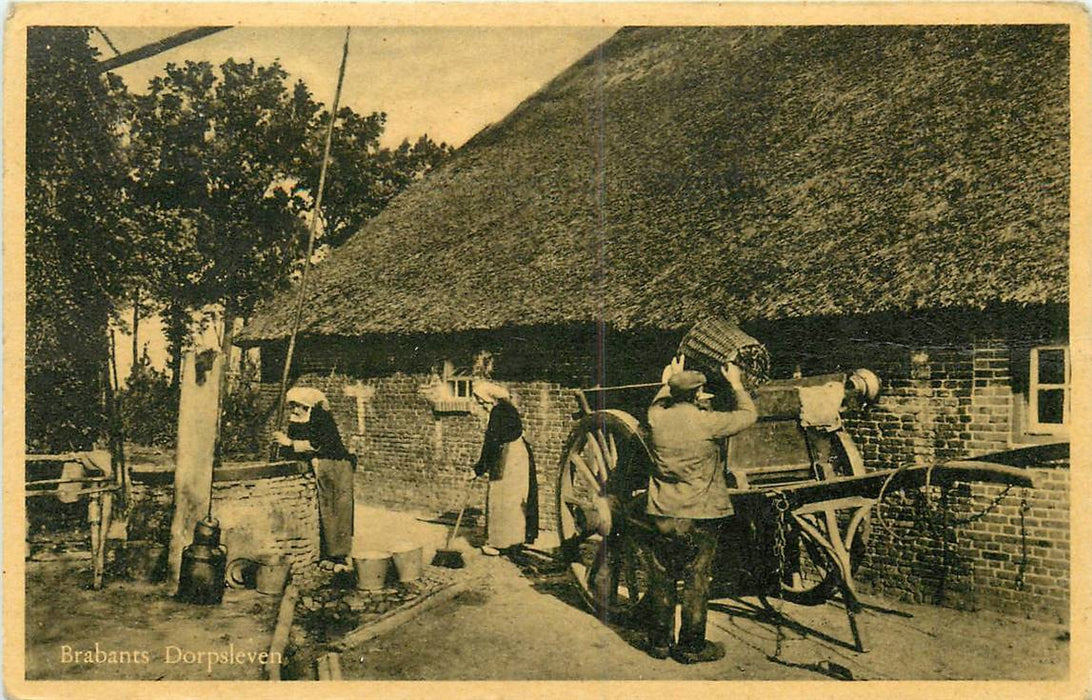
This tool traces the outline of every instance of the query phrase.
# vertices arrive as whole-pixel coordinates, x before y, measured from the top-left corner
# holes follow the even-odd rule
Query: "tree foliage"
[[[146,354],[134,364],[125,388],[120,393],[121,418],[126,439],[139,445],[163,447],[174,445],[177,430],[178,404],[174,397],[167,374],[153,367]]]
[[[151,80],[147,94],[136,97],[132,123],[133,196],[144,212],[140,226],[160,240],[154,272],[147,275],[168,319],[172,354],[176,359],[185,340],[188,316],[211,304],[225,308],[224,320],[249,313],[257,302],[288,282],[302,263],[307,217],[315,202],[328,115],[301,81],[289,86],[286,73],[277,62],[266,66],[229,60],[216,68],[202,61],[168,65],[164,74]],[[394,149],[380,147],[386,116],[379,112],[363,117],[347,107],[338,111],[324,201],[323,245],[338,246],[407,186],[422,177],[452,152],[446,144],[437,145],[425,136]]]
[[[453,149],[445,143],[437,144],[424,135],[412,144],[407,139],[394,149],[380,146],[380,139],[385,128],[386,113],[376,113],[366,116],[357,115],[351,108],[341,108],[338,113],[332,144],[323,203],[323,226],[322,243],[332,247],[339,246],[361,229],[365,222],[379,213],[400,192],[423,177],[452,153]],[[311,192],[317,188],[321,162],[321,139],[312,137],[310,158],[303,164],[302,182]],[[325,125],[329,114],[325,111],[318,121]]]
[[[293,262],[299,258],[302,226],[296,214],[305,204],[292,182],[292,166],[303,157],[307,135],[318,108],[302,83],[290,91],[285,84],[287,75],[277,63],[267,67],[227,60],[216,73],[209,63],[168,64],[165,75],[154,78],[146,95],[137,96],[132,127],[134,165],[132,186],[135,198],[163,225],[168,248],[159,270],[158,284],[191,310],[209,304],[225,304],[243,314],[284,280]]]
[[[115,300],[125,287],[125,261],[135,253],[119,222],[124,205],[118,133],[122,122],[125,91],[118,80],[102,78],[95,70],[96,52],[87,44],[87,29],[66,27],[30,27],[27,34],[26,229],[26,392],[27,450],[52,451],[89,448],[105,425],[102,398],[108,348],[106,330]]]
[[[118,77],[99,73],[86,28],[40,27],[28,32],[27,167],[27,396],[28,446],[50,450],[89,448],[105,427],[102,403],[109,346],[106,326],[118,309],[139,300],[164,315],[172,360],[171,387],[177,387],[182,349],[190,342],[195,319],[207,319],[209,306],[219,307],[218,320],[227,326],[291,279],[303,262],[309,211],[313,209],[327,114],[302,81],[291,84],[282,65],[229,60],[216,67],[206,62],[169,63],[144,94],[130,95]],[[379,145],[387,117],[379,112],[364,117],[345,107],[339,111],[324,203],[326,245],[339,245],[403,189],[441,162],[452,150],[425,137],[391,150]],[[161,377],[137,362],[133,378],[149,396],[157,394]]]

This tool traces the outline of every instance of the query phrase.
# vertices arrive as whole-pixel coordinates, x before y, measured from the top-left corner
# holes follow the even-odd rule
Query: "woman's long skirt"
[[[353,491],[353,472],[351,463],[347,460],[334,460],[318,459],[313,462],[316,480],[322,555],[324,559],[349,556],[351,552],[353,529],[354,506]]]
[[[487,497],[487,543],[491,546],[500,549],[531,542],[537,537],[538,523],[537,482],[535,476],[533,455],[523,438],[504,444],[500,457],[500,477],[489,481]]]

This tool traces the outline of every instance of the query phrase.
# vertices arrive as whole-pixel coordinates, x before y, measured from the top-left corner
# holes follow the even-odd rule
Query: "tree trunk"
[[[134,292],[133,305],[132,338],[132,361],[130,373],[134,371],[139,360],[139,331],[140,309],[140,290],[138,289]]]
[[[230,379],[232,374],[231,361],[231,354],[236,313],[230,304],[224,304],[223,323],[220,349],[222,360],[222,369],[220,377],[220,390],[217,397],[216,432],[214,458],[214,469],[220,466],[222,459],[223,441],[222,436],[223,414],[227,394],[231,390]]]
[[[115,336],[112,328],[109,332],[109,346],[108,367],[105,386],[107,392],[109,437],[108,442],[115,477],[122,486],[120,504],[123,509],[128,507],[130,488],[130,480],[125,457],[124,442],[124,430],[121,401],[119,390]]]
[[[189,316],[185,308],[175,305],[170,305],[166,312],[168,351],[170,355],[170,383],[171,395],[177,399],[179,394],[181,375],[184,353],[189,335]]]

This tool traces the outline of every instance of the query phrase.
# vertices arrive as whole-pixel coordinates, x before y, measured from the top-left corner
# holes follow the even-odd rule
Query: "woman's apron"
[[[501,549],[533,541],[537,532],[537,482],[532,478],[533,458],[527,444],[522,436],[518,439],[504,444],[500,454],[499,478],[490,478],[487,496],[487,542],[490,546]]]

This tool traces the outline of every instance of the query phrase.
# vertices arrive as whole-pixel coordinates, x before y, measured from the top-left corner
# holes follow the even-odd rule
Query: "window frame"
[[[444,360],[442,368],[434,375],[439,385],[435,388],[439,391],[430,397],[433,412],[437,414],[469,414],[474,411],[476,404],[473,394],[473,384],[475,377],[470,373],[457,371],[452,361]]]
[[[1028,359],[1029,367],[1027,393],[1027,411],[1025,432],[1030,435],[1068,436],[1071,417],[1072,383],[1071,378],[1071,354],[1069,346],[1064,343],[1030,347]],[[1061,389],[1063,393],[1062,423],[1043,423],[1039,421],[1039,391],[1044,389]],[[1049,383],[1043,384],[1039,382],[1039,352],[1044,351],[1058,351],[1063,352],[1063,383]]]

